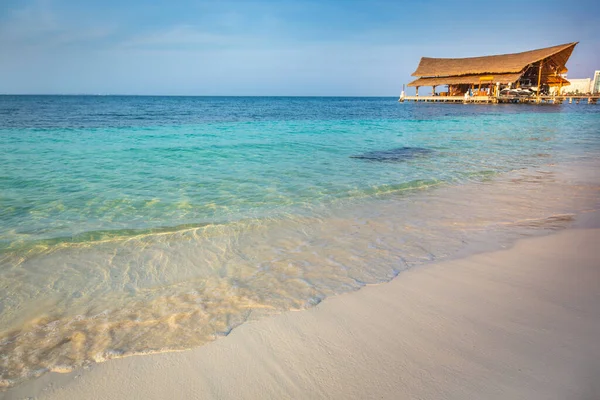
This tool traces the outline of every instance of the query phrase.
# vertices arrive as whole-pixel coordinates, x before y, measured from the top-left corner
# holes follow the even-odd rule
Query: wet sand
[[[13,399],[34,396],[41,399],[162,399],[166,398],[231,399],[346,399],[350,398],[421,399],[600,399],[600,218],[596,211],[579,218],[578,229],[570,229],[548,236],[520,240],[512,248],[429,265],[403,272],[393,281],[327,299],[316,307],[243,324],[226,337],[194,350],[120,359],[65,374],[48,374],[1,394],[0,398]]]

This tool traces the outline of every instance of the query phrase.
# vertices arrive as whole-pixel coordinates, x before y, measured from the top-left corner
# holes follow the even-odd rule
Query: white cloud
[[[105,38],[115,31],[115,27],[109,24],[104,26],[94,25],[86,25],[84,21],[70,21],[63,18],[54,11],[50,0],[37,0],[26,6],[10,11],[7,18],[0,23],[0,45],[5,51],[11,48],[22,50],[26,47],[43,48],[52,48],[57,46],[81,43]]]
[[[200,30],[196,27],[189,25],[179,25],[163,30],[144,34],[136,35],[120,43],[122,47],[139,48],[165,48],[195,46],[207,46],[205,45],[220,46],[238,44],[241,38],[236,35],[228,35],[209,32]]]

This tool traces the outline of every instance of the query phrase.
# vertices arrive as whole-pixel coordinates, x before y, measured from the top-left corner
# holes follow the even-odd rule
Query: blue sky
[[[458,57],[521,51],[575,41],[580,41],[568,65],[570,77],[591,77],[595,69],[600,69],[600,2],[590,1],[453,1],[431,0],[416,1],[362,0],[273,0],[149,1],[1,0],[0,5],[0,93],[53,93],[197,95],[398,95],[404,83],[409,82],[421,56]]]

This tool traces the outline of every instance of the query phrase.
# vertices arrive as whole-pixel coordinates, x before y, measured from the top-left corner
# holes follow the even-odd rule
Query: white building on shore
[[[590,91],[594,94],[596,94],[600,93],[600,70],[596,70],[594,74],[594,77],[591,84],[591,88]]]
[[[568,78],[570,85],[562,87],[561,94],[585,94],[590,93],[592,84],[592,78],[584,78],[578,79]]]

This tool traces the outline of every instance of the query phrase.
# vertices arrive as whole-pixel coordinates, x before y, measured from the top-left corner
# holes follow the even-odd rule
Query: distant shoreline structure
[[[478,103],[549,103],[554,104],[561,103],[566,99],[560,95],[563,87],[571,85],[566,78],[567,69],[566,64],[578,42],[573,42],[560,45],[518,53],[465,58],[436,58],[422,57],[416,70],[413,75],[418,78],[407,85],[416,88],[416,96],[406,96],[403,89],[399,102],[408,101]],[[419,96],[419,87],[432,86],[431,96]],[[598,95],[586,96],[588,103],[597,103]],[[436,93],[436,86],[447,86],[447,92]]]

